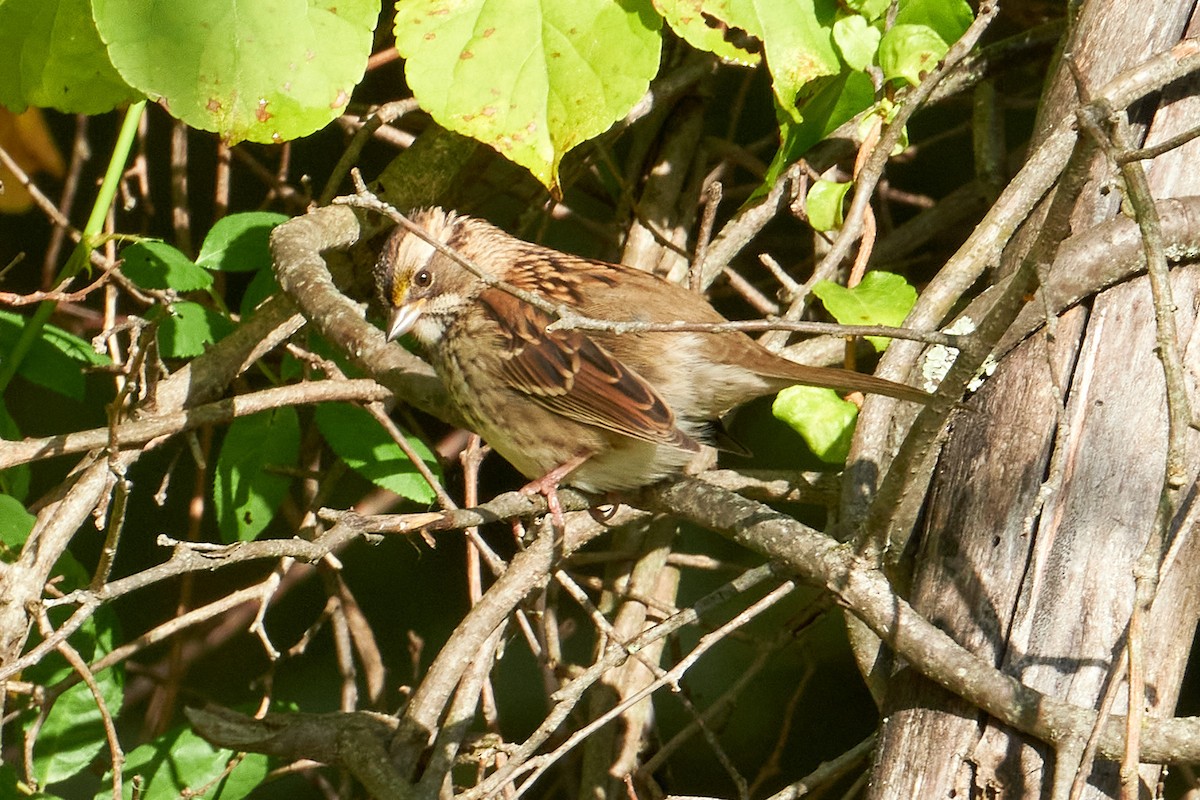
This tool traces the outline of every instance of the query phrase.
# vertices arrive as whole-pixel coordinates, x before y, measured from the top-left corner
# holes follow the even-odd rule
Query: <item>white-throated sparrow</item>
[[[797,383],[884,394],[922,402],[929,397],[917,389],[846,370],[801,365],[774,355],[742,332],[642,332],[621,334],[573,329],[547,330],[552,316],[503,289],[492,286],[409,230],[399,226],[388,238],[374,271],[383,304],[391,311],[387,334],[390,340],[410,331],[426,350],[449,393],[475,431],[542,491],[552,491],[560,482],[594,492],[637,488],[679,471],[699,449],[708,425],[734,406]],[[727,321],[700,295],[644,271],[570,255],[517,239],[483,221],[435,208],[413,214],[412,221],[490,276],[591,318],[618,321],[719,323]]]

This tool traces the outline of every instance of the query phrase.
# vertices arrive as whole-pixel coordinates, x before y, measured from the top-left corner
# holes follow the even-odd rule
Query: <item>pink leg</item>
[[[590,454],[576,456],[551,470],[541,477],[527,484],[519,490],[525,495],[542,494],[546,499],[554,527],[561,532],[566,528],[562,508],[558,498],[557,491],[560,483],[565,477],[589,458]]]

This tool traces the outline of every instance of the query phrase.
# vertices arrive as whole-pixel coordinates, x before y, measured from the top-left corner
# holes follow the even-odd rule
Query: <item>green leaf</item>
[[[874,86],[870,77],[861,72],[846,71],[835,78],[819,80],[817,90],[805,103],[801,109],[803,119],[798,123],[788,114],[780,112],[782,144],[770,166],[763,183],[755,193],[756,197],[766,193],[784,172],[813,146],[854,116],[870,107],[874,102]]]
[[[772,408],[774,416],[789,425],[803,437],[810,450],[823,461],[832,464],[843,464],[846,459],[858,412],[857,406],[841,398],[832,389],[807,386],[794,386],[782,390],[775,398]]]
[[[333,451],[354,470],[372,483],[420,503],[430,503],[436,498],[433,490],[383,428],[363,409],[350,405],[329,403],[317,405],[315,416],[318,427]],[[435,455],[417,438],[409,436],[408,442],[428,468],[440,479],[440,469]]]
[[[860,14],[868,20],[873,22],[877,20],[889,9],[892,0],[845,0],[845,4],[847,8]]]
[[[278,379],[280,383],[292,382],[306,378],[308,371],[309,364],[288,352],[284,352],[281,359],[278,370]],[[310,336],[310,340],[319,338],[320,337]]]
[[[222,537],[225,541],[252,540],[270,523],[286,495],[291,481],[289,477],[270,471],[268,467],[293,467],[298,463],[301,432],[297,413],[293,408],[284,407],[237,419],[231,424],[221,447],[214,478],[214,507]]]
[[[843,206],[845,197],[853,183],[848,182],[836,182],[822,179],[814,182],[806,198],[806,210],[809,221],[813,228],[820,231],[829,231],[841,226],[844,220]]]
[[[879,62],[886,80],[901,79],[914,85],[944,57],[949,47],[963,35],[973,20],[973,12],[965,0],[907,0],[900,4],[893,27],[885,33],[879,47]]]
[[[952,44],[964,34],[974,19],[973,11],[965,0],[907,0],[901,3],[895,20],[896,24],[910,24],[928,27],[938,35],[947,45]]]
[[[212,276],[194,263],[175,247],[160,241],[146,240],[127,246],[122,252],[122,273],[139,286],[146,289],[172,289],[178,292],[185,292],[210,288],[213,282]]]
[[[67,779],[87,768],[106,745],[101,713],[90,688],[81,682],[66,690],[56,701],[38,735],[34,750],[35,774],[43,785]],[[91,662],[112,651],[119,632],[115,614],[111,608],[101,607],[68,639],[84,660]],[[124,672],[119,666],[97,672],[94,677],[109,713],[115,717],[120,711],[123,696]],[[57,683],[75,671],[56,653],[52,658],[46,658],[27,672],[29,680],[45,685]],[[52,617],[66,617],[66,608],[56,610]]]
[[[233,323],[226,317],[197,303],[185,301],[172,303],[170,312],[162,321],[157,335],[161,354],[165,357],[189,358],[202,354],[206,346],[216,342],[233,330]]]
[[[410,0],[397,4],[395,26],[397,49],[406,58],[405,77],[419,103],[444,127],[479,140],[528,170],[553,192],[557,191],[559,165],[566,151],[606,130],[640,100],[659,67],[661,19],[646,0],[459,0]]]
[[[99,114],[138,98],[138,93],[124,81],[113,67],[93,21],[89,0],[4,0],[0,5],[0,103],[17,113],[29,105],[53,108],[66,113]]]
[[[883,98],[857,120],[858,135],[861,139],[871,135],[871,131],[879,121],[886,125],[891,125],[895,120],[900,107],[887,97]],[[907,125],[901,129],[898,141],[889,155],[893,157],[905,151],[909,145],[909,135]]]
[[[252,313],[256,307],[268,298],[282,291],[277,281],[273,269],[264,268],[257,271],[243,294],[239,308],[239,312],[243,318]]]
[[[838,9],[838,0],[702,0],[692,4],[700,14],[707,15],[706,24],[714,20],[728,28],[742,31],[762,41],[766,63],[771,74],[773,87],[779,106],[797,122],[802,120],[802,112],[797,109],[798,95],[809,94],[808,84],[818,78],[840,74],[841,65],[831,39],[831,31]]]
[[[949,47],[932,29],[922,25],[898,25],[894,26],[883,35],[879,50],[879,61],[885,80],[902,79],[915,86],[920,83],[923,76],[934,69]]]
[[[106,365],[112,362],[107,355],[96,352],[91,343],[58,327],[46,325],[43,332],[43,340],[50,348],[75,362],[90,365]]]
[[[7,494],[18,500],[25,500],[29,491],[31,476],[30,464],[20,464],[0,471],[0,493]],[[16,441],[22,438],[20,430],[8,411],[2,400],[0,400],[0,439],[11,441]]]
[[[18,374],[32,382],[75,400],[83,401],[85,391],[85,381],[81,366],[106,364],[110,361],[107,356],[96,353],[91,345],[78,337],[52,325],[45,325],[38,340],[34,342],[18,370]],[[25,323],[25,318],[16,313],[0,310],[0,360],[12,349]]]
[[[120,626],[115,613],[110,606],[100,606],[69,638],[71,644],[85,661],[93,661],[111,652],[120,637]],[[30,680],[43,685],[54,684],[74,674],[74,670],[59,653],[52,653],[29,669],[26,674]],[[71,591],[86,586],[92,576],[67,552],[55,567],[56,585],[64,591]],[[61,606],[49,609],[49,615],[54,625],[59,625],[69,617],[73,609]],[[117,682],[123,681],[124,674],[119,666],[112,669]],[[33,636],[32,643],[40,642],[40,637]]]
[[[882,35],[878,28],[869,24],[865,17],[857,14],[839,18],[834,22],[832,30],[833,41],[846,64],[856,71],[864,71],[873,63]]]
[[[70,688],[58,698],[39,734],[35,748],[35,770],[40,783],[49,784],[70,778],[86,768],[104,747],[106,742],[100,710],[89,687],[82,682]],[[108,670],[96,677],[107,708],[114,717],[119,711],[122,697],[121,686],[112,680],[113,670]]]
[[[10,564],[20,551],[33,528],[36,518],[26,510],[23,504],[14,497],[6,494],[0,494],[0,560]]]
[[[713,53],[727,62],[749,66],[757,65],[761,60],[760,52],[761,42],[750,37],[746,32],[719,26],[710,25],[708,20],[715,19],[712,15],[703,11],[704,3],[699,3],[694,0],[653,0],[654,7],[664,18],[674,32],[695,48]],[[752,50],[745,47],[752,42],[757,49]]]
[[[226,766],[238,756],[234,751],[215,748],[190,730],[181,727],[155,738],[127,754],[123,774],[124,798],[132,798],[132,778],[140,775],[142,782],[141,800],[175,800],[180,797],[194,797],[203,788],[205,800],[238,800],[248,795],[264,781],[268,771],[268,759],[265,755],[250,753],[243,754],[229,773],[225,774]],[[96,794],[95,800],[111,800],[111,789]],[[106,775],[106,783],[111,787],[112,777],[111,772]]]
[[[93,0],[94,20],[115,67],[126,81],[194,128],[217,132],[230,143],[246,140],[269,143],[298,138],[319,129],[343,112],[354,88],[363,75],[380,9],[379,0],[255,0],[206,0],[202,2],[131,2],[127,0]]]
[[[213,225],[200,248],[197,264],[208,269],[230,272],[253,271],[270,266],[269,235],[274,228],[290,218],[285,215],[273,212],[246,212],[226,216]]]
[[[882,271],[869,271],[855,288],[850,289],[829,281],[821,281],[813,286],[812,291],[823,303],[831,315],[840,323],[848,325],[874,325],[901,326],[916,300],[917,292],[902,276]],[[885,349],[890,339],[886,337],[866,337],[879,352]]]
[[[30,800],[56,800],[57,796],[44,792],[32,793],[30,789],[17,774],[16,770],[9,764],[0,762],[0,798],[7,800],[16,800],[16,798],[26,798]]]

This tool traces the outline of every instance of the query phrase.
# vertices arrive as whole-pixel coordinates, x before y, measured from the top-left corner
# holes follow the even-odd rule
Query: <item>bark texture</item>
[[[1036,689],[1085,707],[1096,707],[1123,649],[1134,598],[1133,568],[1151,532],[1163,482],[1168,439],[1164,371],[1156,353],[1154,310],[1146,277],[1104,291],[1087,307],[1077,307],[1011,352],[976,398],[978,413],[961,415],[950,434],[929,496],[912,591],[912,604],[959,641]],[[902,672],[891,683],[869,797],[880,798],[1050,797],[1056,755],[1014,733],[923,679]],[[1170,0],[1142,3],[1103,0],[1084,4],[1066,51],[1090,87],[1195,33],[1198,23],[1192,3]],[[1187,500],[1168,534],[1180,545],[1172,568],[1161,587],[1146,629],[1146,707],[1154,717],[1173,713],[1200,606],[1200,550]],[[1195,84],[1177,87],[1133,110],[1134,133],[1150,145],[1200,124],[1200,104]],[[1200,194],[1200,148],[1195,141],[1146,165],[1155,198]],[[1111,164],[1102,155],[1072,216],[1074,234],[1117,215],[1121,198]],[[1200,273],[1193,269],[1174,270],[1172,282],[1181,350],[1189,374],[1200,365],[1200,343],[1192,341],[1200,295]],[[1043,101],[1041,134],[1077,104],[1074,81],[1063,61],[1051,79]],[[1118,792],[1117,764],[1098,761],[1089,778],[1086,798],[1114,797]],[[1194,481],[1200,437],[1190,432],[1187,481]],[[1143,766],[1143,796],[1156,785],[1159,769]],[[1129,701],[1122,686],[1113,713],[1124,714]]]

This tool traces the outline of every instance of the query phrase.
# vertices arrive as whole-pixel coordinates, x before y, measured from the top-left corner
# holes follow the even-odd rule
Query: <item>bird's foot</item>
[[[519,491],[526,495],[540,494],[545,497],[552,522],[557,533],[562,534],[565,530],[565,521],[557,490],[563,479],[590,457],[582,454],[573,458],[551,470],[541,477],[523,486]]]

